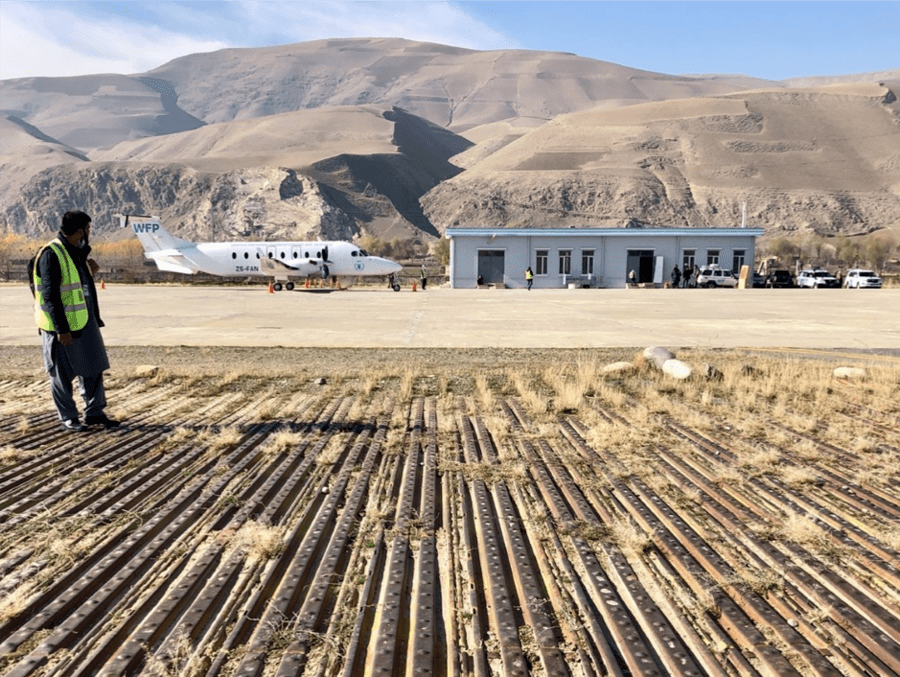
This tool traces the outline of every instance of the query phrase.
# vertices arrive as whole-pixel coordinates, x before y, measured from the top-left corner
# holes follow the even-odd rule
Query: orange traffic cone
[[[417,291],[417,283],[414,281],[413,280],[412,287],[412,291],[415,292]]]
[[[305,285],[305,289],[306,287],[308,289],[310,286],[310,281],[308,277],[307,277]]]
[[[273,282],[270,281],[270,283],[268,289],[268,293],[273,294],[274,294],[274,291]]]
[[[101,280],[101,289],[105,290],[105,281],[103,280]]]

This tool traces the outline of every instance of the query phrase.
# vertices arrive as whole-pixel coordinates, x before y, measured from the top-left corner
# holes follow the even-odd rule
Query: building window
[[[535,275],[547,275],[548,267],[548,250],[536,250]]]
[[[559,275],[567,275],[571,274],[571,250],[559,250]]]
[[[582,257],[581,274],[587,276],[593,276],[594,260],[594,250],[582,250]]]
[[[707,265],[709,266],[718,265],[719,263],[720,250],[716,249],[708,249],[707,252]]]
[[[732,271],[736,274],[740,274],[740,270],[746,262],[746,250],[734,250],[733,255],[733,260]]]
[[[692,249],[685,249],[683,252],[683,262],[682,267],[683,271],[688,272],[692,272],[695,266],[696,250]]]

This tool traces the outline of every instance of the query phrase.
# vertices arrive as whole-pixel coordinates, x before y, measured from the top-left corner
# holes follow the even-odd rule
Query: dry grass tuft
[[[897,551],[900,551],[900,524],[896,524],[881,534],[881,540],[889,547]]]
[[[19,615],[27,608],[29,599],[34,591],[34,584],[25,584],[17,585],[11,592],[0,594],[0,624],[3,624]]]
[[[585,398],[593,392],[594,383],[600,380],[598,374],[599,368],[596,360],[586,360],[580,359],[573,365],[566,363],[556,363],[545,368],[542,375],[544,380],[555,392],[554,409],[560,412],[577,412],[585,403]]]
[[[819,480],[819,474],[810,468],[803,466],[789,466],[781,470],[781,478],[785,483],[794,488],[798,488],[815,483]]]
[[[534,389],[529,382],[529,378],[523,370],[515,370],[510,374],[510,379],[518,392],[519,399],[528,412],[535,416],[540,417],[546,414],[548,410],[548,404],[547,399]]]
[[[285,430],[280,430],[269,436],[266,441],[262,449],[266,455],[274,456],[289,451],[301,443],[304,437],[302,433]]]
[[[228,426],[215,432],[211,431],[209,444],[210,452],[214,453],[226,448],[230,447],[238,443],[242,439],[243,435],[237,426]]]
[[[876,451],[877,447],[877,442],[869,437],[861,437],[856,439],[851,450],[856,453],[870,453]]]
[[[162,651],[156,654],[150,655],[146,663],[146,671],[153,677],[181,677],[194,674],[205,664],[205,657],[196,653],[187,634],[180,626],[175,634],[166,642]]]
[[[790,541],[802,545],[807,545],[820,546],[825,544],[827,537],[813,519],[807,515],[801,515],[791,511],[776,530],[776,534],[784,540]]]
[[[263,522],[255,521],[248,521],[239,528],[232,538],[230,545],[230,550],[240,549],[245,551],[249,559],[254,560],[272,559],[280,555],[284,548],[285,529],[281,527],[275,527]]]
[[[494,393],[485,374],[479,373],[476,377],[475,382],[480,404],[487,412],[491,412],[495,409],[496,401]]]
[[[0,448],[0,465],[8,465],[21,462],[39,455],[39,450],[35,449],[28,450],[20,449],[11,444],[7,444],[2,448]]]
[[[630,521],[626,519],[620,519],[613,522],[610,526],[610,532],[613,541],[619,548],[626,557],[638,557],[652,547],[653,543],[652,534],[648,534],[640,530]]]

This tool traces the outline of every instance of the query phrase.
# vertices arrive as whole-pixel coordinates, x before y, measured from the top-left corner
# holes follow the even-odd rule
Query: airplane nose
[[[379,272],[375,274],[386,275],[400,272],[402,270],[402,266],[396,262],[381,258],[375,257],[371,257],[370,259],[376,263],[376,267]]]

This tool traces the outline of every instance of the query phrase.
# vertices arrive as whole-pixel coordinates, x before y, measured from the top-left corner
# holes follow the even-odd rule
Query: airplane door
[[[275,247],[271,246],[270,246],[266,248],[268,258],[272,259],[276,258],[276,251]]]
[[[300,247],[296,246],[291,246],[291,258],[294,260],[299,260],[302,256]]]

